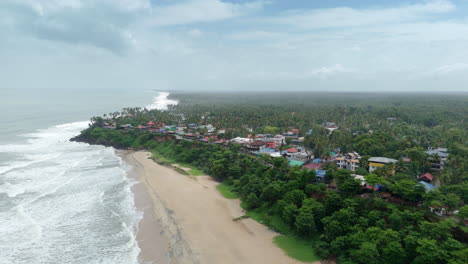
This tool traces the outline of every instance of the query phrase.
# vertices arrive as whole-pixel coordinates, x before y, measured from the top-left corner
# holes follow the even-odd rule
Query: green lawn
[[[216,187],[218,190],[225,198],[230,199],[235,199],[239,198],[239,197],[236,192],[235,193],[232,189],[232,186],[228,185],[225,183],[221,183]]]
[[[281,236],[276,236],[273,240],[276,245],[285,251],[286,254],[291,257],[302,262],[311,262],[318,261],[321,259],[315,255],[314,250],[314,240],[305,240],[296,236],[292,236],[280,235]]]
[[[279,215],[272,215],[268,214],[268,208],[264,207],[257,208],[252,210],[247,210],[246,207],[245,203],[241,203],[241,207],[247,211],[247,215],[258,222],[268,226],[272,229],[280,233],[284,234],[288,234],[292,233],[291,229],[290,228],[282,219]]]
[[[205,175],[206,173],[192,165],[179,162],[176,161],[165,157],[161,154],[153,151],[152,154],[153,159],[154,159],[158,162],[163,164],[164,165],[179,164],[181,167],[190,168],[190,171],[188,171],[189,174],[193,176],[198,176]]]

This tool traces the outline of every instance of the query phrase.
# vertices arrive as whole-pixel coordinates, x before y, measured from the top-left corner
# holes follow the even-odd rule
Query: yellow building
[[[387,164],[392,163],[396,163],[397,161],[397,160],[384,157],[371,157],[368,161],[369,168],[369,172],[373,172],[374,171],[378,168],[384,167]]]

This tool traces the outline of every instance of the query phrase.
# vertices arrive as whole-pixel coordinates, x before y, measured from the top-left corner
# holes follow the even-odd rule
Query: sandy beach
[[[278,234],[251,219],[244,219],[238,222],[232,219],[245,214],[240,206],[240,200],[225,199],[216,189],[217,182],[208,176],[199,176],[195,177],[183,175],[170,168],[162,166],[151,160],[149,152],[129,152],[123,156],[128,163],[135,166],[139,179],[146,188],[149,200],[147,201],[151,206],[152,214],[148,213],[140,225],[138,239],[141,250],[140,259],[146,263],[189,263],[216,264],[263,263],[278,264],[301,263],[286,256],[283,251],[273,244],[272,239]],[[153,221],[147,218],[152,215]],[[139,193],[143,190],[135,190]]]

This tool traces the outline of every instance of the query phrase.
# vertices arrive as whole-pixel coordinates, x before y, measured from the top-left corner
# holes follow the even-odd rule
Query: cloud
[[[466,63],[455,63],[453,64],[444,65],[439,67],[438,67],[432,71],[431,72],[431,73],[445,75],[453,73],[457,73],[464,72],[467,74],[468,74],[468,64]]]
[[[326,66],[299,71],[279,71],[275,72],[259,71],[253,72],[247,75],[246,74],[247,78],[254,79],[277,80],[300,80],[323,79],[327,79],[342,76],[346,74],[355,74],[359,72],[357,69],[345,67],[341,64],[335,64],[330,66]]]
[[[434,15],[446,13],[455,10],[456,6],[451,2],[447,0],[434,0],[420,4],[405,5],[397,7],[387,8],[377,8],[357,9],[346,7],[330,8],[326,9],[300,10],[287,11],[280,17],[270,19],[271,23],[290,25],[302,28],[344,28],[384,24],[414,21],[421,18],[427,18]]]
[[[260,1],[256,1],[244,3],[234,3],[224,2],[220,0],[190,0],[177,4],[162,6],[158,6],[154,8],[152,21],[153,25],[162,26],[166,26],[181,25],[195,23],[216,21],[245,15],[257,11],[263,7],[266,2]]]
[[[23,35],[51,41],[56,41],[76,45],[89,45],[109,50],[115,53],[120,54],[126,51],[132,44],[133,38],[129,27],[137,20],[139,16],[144,15],[149,7],[149,2],[145,0],[93,0],[65,0],[61,1],[55,0],[2,0],[0,7],[0,14],[4,17],[3,26],[8,28],[12,32],[16,32]]]

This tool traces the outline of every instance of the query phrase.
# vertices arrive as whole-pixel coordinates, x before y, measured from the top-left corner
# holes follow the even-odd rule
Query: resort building
[[[397,162],[397,160],[384,157],[370,157],[368,161],[369,168],[369,172],[372,172],[379,168],[384,167],[386,164],[395,163]]]

